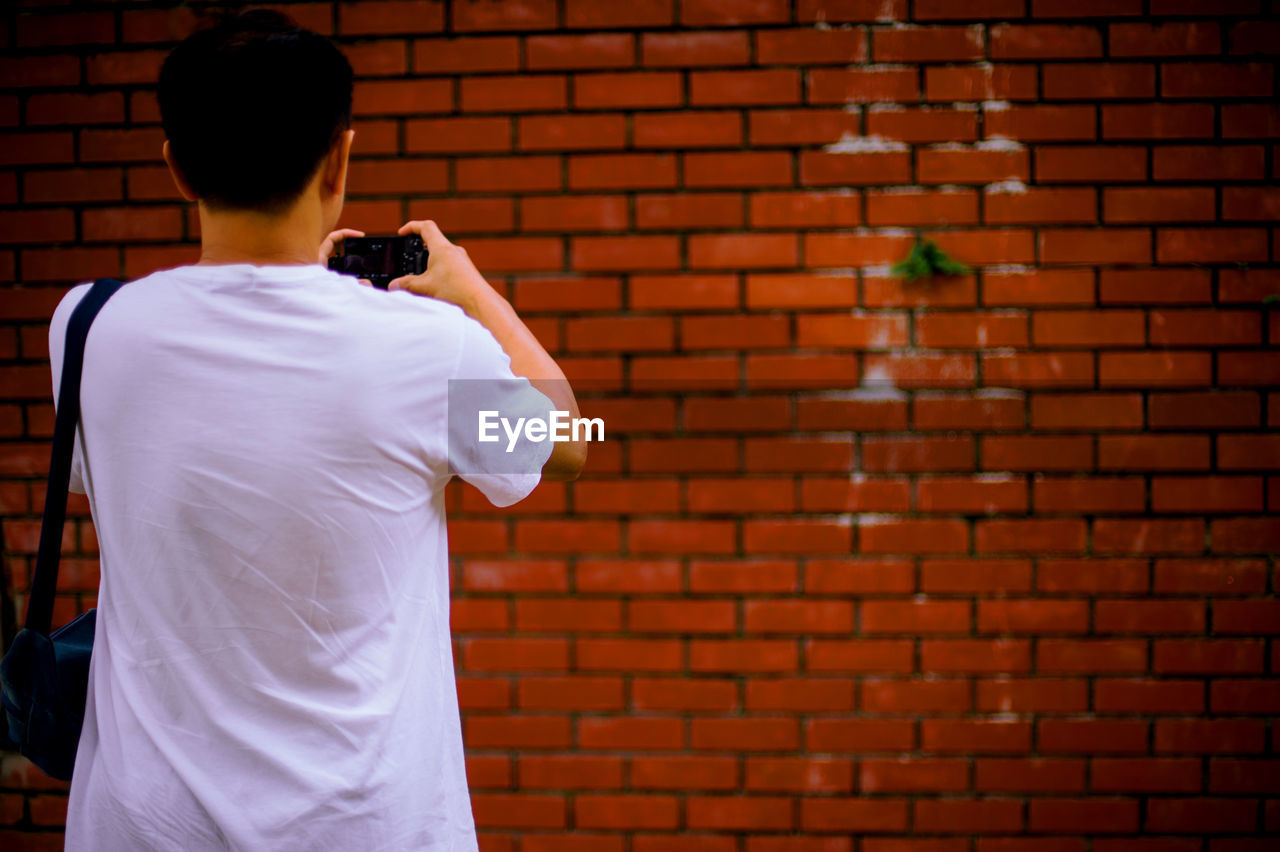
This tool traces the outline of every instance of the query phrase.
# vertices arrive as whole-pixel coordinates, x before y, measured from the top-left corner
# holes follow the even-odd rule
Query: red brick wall
[[[357,133],[343,225],[389,233],[408,218],[434,218],[513,299],[610,431],[577,484],[546,484],[514,510],[494,512],[475,491],[452,491],[456,651],[474,809],[485,852],[569,850],[804,852],[1240,852],[1272,848],[1280,831],[1280,600],[1280,434],[1280,313],[1263,299],[1280,292],[1280,114],[1275,106],[1277,28],[1269,0],[460,0],[452,2],[303,3],[287,7],[301,24],[335,36],[356,66]],[[0,502],[6,575],[20,606],[35,548],[51,425],[46,320],[68,285],[102,275],[136,276],[197,257],[197,217],[169,183],[152,85],[165,50],[190,27],[191,12],[123,2],[73,10],[35,1],[3,12],[0,113]],[[6,755],[0,800],[0,846],[57,848],[66,790]],[[63,617],[93,600],[96,544],[82,497],[68,533]],[[887,273],[922,232],[975,273],[909,285]]]

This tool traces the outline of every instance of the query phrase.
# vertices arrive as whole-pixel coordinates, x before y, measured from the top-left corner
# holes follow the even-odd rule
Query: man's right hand
[[[405,223],[398,231],[399,235],[416,234],[421,237],[428,251],[428,264],[424,273],[392,279],[388,286],[388,290],[404,290],[454,303],[474,317],[482,301],[497,294],[472,262],[464,248],[449,241],[443,234],[433,220],[416,220]]]

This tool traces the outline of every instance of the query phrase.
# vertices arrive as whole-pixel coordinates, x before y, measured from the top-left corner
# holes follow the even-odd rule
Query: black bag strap
[[[90,326],[105,303],[125,282],[108,278],[97,279],[73,311],[67,325],[46,497],[35,571],[30,589],[25,628],[46,635],[50,632],[66,511],[75,438],[80,412],[80,388],[86,339]]]

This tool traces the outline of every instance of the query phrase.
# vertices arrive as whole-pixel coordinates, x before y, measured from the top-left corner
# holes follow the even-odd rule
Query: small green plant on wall
[[[946,254],[936,243],[927,239],[917,239],[908,257],[894,264],[891,268],[892,275],[905,278],[910,281],[945,275],[963,275],[970,271],[969,267]]]

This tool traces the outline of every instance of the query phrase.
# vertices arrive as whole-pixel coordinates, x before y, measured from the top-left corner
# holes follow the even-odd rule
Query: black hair
[[[296,201],[342,133],[350,127],[353,71],[346,57],[329,38],[297,26],[289,16],[274,10],[254,8],[227,15],[192,33],[166,56],[159,75],[158,98],[164,131],[175,163],[197,197],[211,209],[283,213]]]

